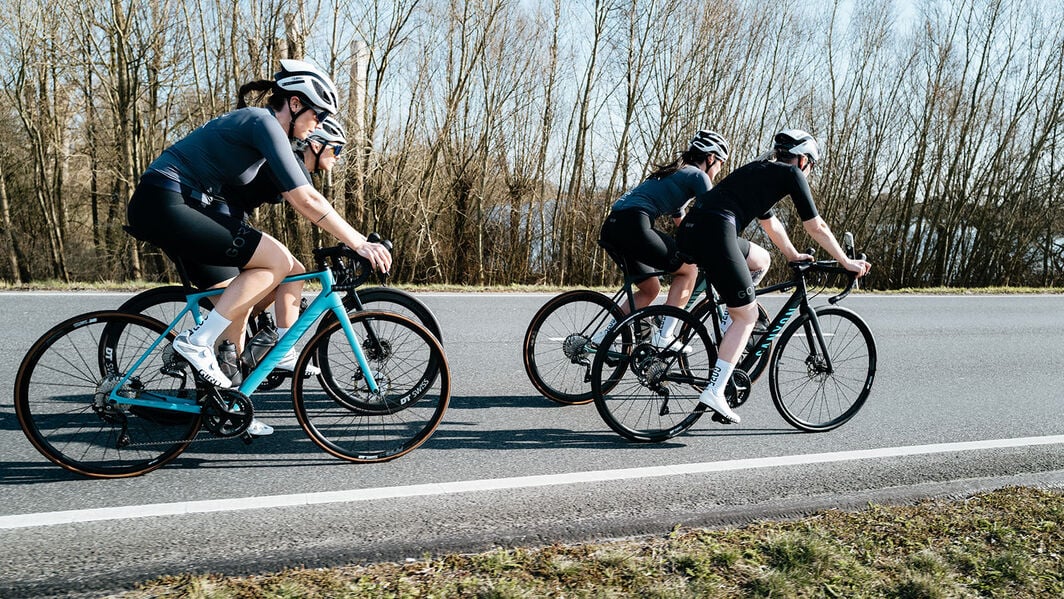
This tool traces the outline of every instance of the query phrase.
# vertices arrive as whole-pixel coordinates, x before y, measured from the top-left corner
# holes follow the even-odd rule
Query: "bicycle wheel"
[[[767,346],[759,347],[768,331],[770,319],[766,309],[758,302],[758,319],[753,332],[747,344],[747,348],[741,356],[738,364],[748,375],[751,383],[755,382],[764,372],[768,364],[771,353],[773,341],[769,340]],[[698,320],[706,323],[707,334],[717,343],[715,339],[715,329],[708,324],[714,318],[710,311],[715,311],[716,307],[715,299],[711,296],[704,299],[694,306],[690,311]]]
[[[799,315],[781,334],[771,362],[770,377],[771,395],[778,411],[787,422],[801,430],[811,432],[829,431],[847,422],[860,410],[869,395],[876,368],[876,346],[869,326],[855,313],[842,307],[822,306],[814,309],[823,337],[823,349],[818,341],[809,315]],[[824,348],[830,361],[830,368],[824,354]]]
[[[535,314],[528,327],[523,342],[523,359],[526,372],[531,382],[546,398],[564,405],[588,404],[593,398],[590,387],[590,370],[595,348],[589,339],[612,319],[619,321],[624,317],[623,312],[611,299],[600,293],[588,290],[576,290],[561,294],[551,299]],[[621,341],[631,344],[629,333],[626,328],[621,334]],[[617,368],[624,368],[619,361],[613,361]]]
[[[421,301],[412,294],[389,287],[372,287],[357,291],[359,298],[366,310],[379,311],[387,311],[399,314],[408,318],[428,329],[442,344],[443,340],[441,327],[434,313]],[[349,292],[344,297],[344,305],[351,316],[351,311],[355,309],[354,299]],[[335,318],[331,313],[326,317]]]
[[[178,456],[198,433],[201,416],[177,411],[108,403],[107,396],[131,366],[166,329],[166,325],[149,317],[113,311],[102,311],[75,316],[55,326],[34,343],[20,365],[15,383],[14,402],[19,425],[35,448],[51,461],[68,470],[85,476],[107,478],[136,476],[158,468]],[[168,343],[163,343],[151,353],[121,393],[143,397],[151,391],[196,400],[194,377],[175,365]],[[108,328],[124,331],[113,344],[101,343]]]
[[[301,371],[312,356],[319,356],[320,376],[308,379],[295,379],[293,386],[293,402],[298,421],[313,442],[332,455],[353,462],[383,462],[400,457],[424,443],[439,425],[450,399],[450,371],[440,343],[428,330],[409,319],[393,313],[362,311],[350,318],[379,388],[377,394],[368,390],[363,373],[353,353],[339,321],[316,333],[300,356],[295,370]]]
[[[696,409],[701,393],[716,362],[716,351],[703,323],[686,311],[674,307],[657,305],[639,310],[622,321],[605,338],[593,361],[591,372],[592,391],[596,407],[601,417],[611,429],[629,440],[640,442],[660,442],[673,437],[689,429],[705,412]],[[680,319],[675,341],[667,348],[659,349],[649,343],[665,316]],[[619,368],[608,367],[606,363],[610,349],[625,356]],[[620,341],[625,330],[633,341]],[[690,352],[682,351],[685,344]]]

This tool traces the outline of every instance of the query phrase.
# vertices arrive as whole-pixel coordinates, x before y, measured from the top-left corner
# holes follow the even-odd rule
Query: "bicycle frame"
[[[258,364],[241,383],[239,391],[247,397],[251,395],[322,314],[331,311],[338,319],[365,378],[369,390],[375,394],[379,388],[349,319],[340,296],[333,288],[335,281],[330,268],[319,271],[286,277],[281,283],[311,280],[320,280],[322,290],[291,327],[263,357]],[[191,413],[201,413],[201,406],[195,399],[174,397],[148,391],[143,391],[143,396],[150,399],[131,398],[120,395],[119,391],[125,388],[146,359],[165,341],[167,333],[173,330],[186,314],[191,314],[197,325],[203,323],[199,311],[199,301],[204,298],[220,295],[224,290],[217,289],[203,292],[192,293],[187,296],[186,305],[169,324],[165,330],[134,363],[110,392],[109,399],[122,404],[159,408]]]
[[[794,289],[782,308],[777,313],[768,326],[768,332],[760,338],[753,351],[748,352],[744,359],[740,362],[739,367],[746,370],[753,366],[764,353],[771,350],[774,341],[792,318],[796,312],[808,316],[807,327],[812,326],[811,336],[816,339],[815,346],[811,341],[809,349],[813,355],[821,355],[826,360],[827,368],[831,371],[830,355],[825,345],[822,332],[815,311],[810,306],[804,268],[799,266],[793,279],[756,290],[755,294],[759,296],[769,293]],[[719,325],[715,321],[714,325],[717,329],[719,339]],[[831,298],[833,305],[839,298]]]

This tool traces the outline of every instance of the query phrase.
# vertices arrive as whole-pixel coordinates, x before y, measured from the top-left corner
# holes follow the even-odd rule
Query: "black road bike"
[[[740,406],[749,398],[754,373],[767,367],[770,390],[776,409],[787,422],[801,431],[818,432],[833,430],[850,420],[864,406],[873,385],[877,357],[875,339],[866,322],[854,311],[835,305],[851,292],[857,281],[856,275],[832,260],[789,263],[790,280],[757,290],[758,295],[781,291],[793,291],[769,325],[756,332],[727,385],[726,396],[732,408]],[[708,409],[698,402],[716,362],[720,320],[718,310],[698,306],[690,312],[667,306],[651,306],[632,313],[608,332],[596,350],[590,372],[592,396],[599,414],[611,429],[628,439],[641,442],[661,442],[690,429]],[[822,306],[811,306],[809,289],[820,285],[828,275],[840,275],[849,279],[843,290]],[[665,316],[680,320],[674,342],[659,350],[647,341]],[[727,421],[713,412],[716,422]]]

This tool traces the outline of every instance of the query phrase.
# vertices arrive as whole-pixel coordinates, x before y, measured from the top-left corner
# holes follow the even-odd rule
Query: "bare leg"
[[[275,315],[278,328],[290,328],[295,322],[299,315],[299,307],[303,286],[303,280],[283,284],[279,286],[275,295],[276,301]],[[294,267],[288,276],[303,274],[307,271],[300,261],[295,261]]]
[[[693,264],[683,264],[678,270],[674,272],[666,301],[667,305],[683,308],[687,304],[696,281],[697,275],[697,266]]]
[[[771,256],[769,252],[757,244],[751,243],[749,253],[747,257],[747,266],[751,273],[752,281],[755,286],[758,285],[768,271],[771,264]]]
[[[718,348],[718,358],[735,365],[740,358],[756,322],[758,312],[755,303],[739,307],[727,307],[732,320],[732,324],[725,333]]]
[[[660,292],[660,283],[657,277],[651,277],[638,283],[637,289],[634,294],[635,308],[638,309],[648,306],[655,300]],[[622,308],[626,313],[630,312],[627,308],[626,303],[622,303]]]
[[[215,309],[221,315],[239,324],[238,331],[242,331],[246,325],[247,318],[256,304],[265,298],[298,263],[281,243],[268,235],[264,235],[252,258],[238,276],[234,278],[218,300]]]

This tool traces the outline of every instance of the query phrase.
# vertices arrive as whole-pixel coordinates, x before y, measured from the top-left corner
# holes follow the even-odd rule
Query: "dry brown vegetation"
[[[792,3],[602,0],[313,0],[264,2],[189,0],[7,0],[0,15],[0,131],[7,142],[0,155],[0,246],[9,258],[0,267],[0,279],[11,283],[142,279],[172,276],[161,256],[124,235],[125,205],[140,173],[170,142],[233,106],[240,83],[272,75],[281,56],[305,57],[328,69],[348,96],[341,116],[355,136],[343,165],[319,186],[362,231],[379,230],[397,244],[396,280],[413,283],[600,285],[617,281],[616,269],[596,246],[598,228],[611,201],[638,181],[652,163],[672,159],[698,127],[717,128],[733,142],[735,166],[759,155],[776,129],[792,125],[813,131],[828,149],[812,184],[820,209],[837,231],[852,230],[877,266],[865,284],[871,288],[1009,285],[1059,286],[1064,275],[1060,186],[1064,177],[1064,4],[1013,0],[959,0],[903,9],[891,2],[831,1]],[[319,234],[290,210],[272,208],[257,215],[257,223],[307,257]],[[799,223],[784,209],[782,215],[800,241]]]

